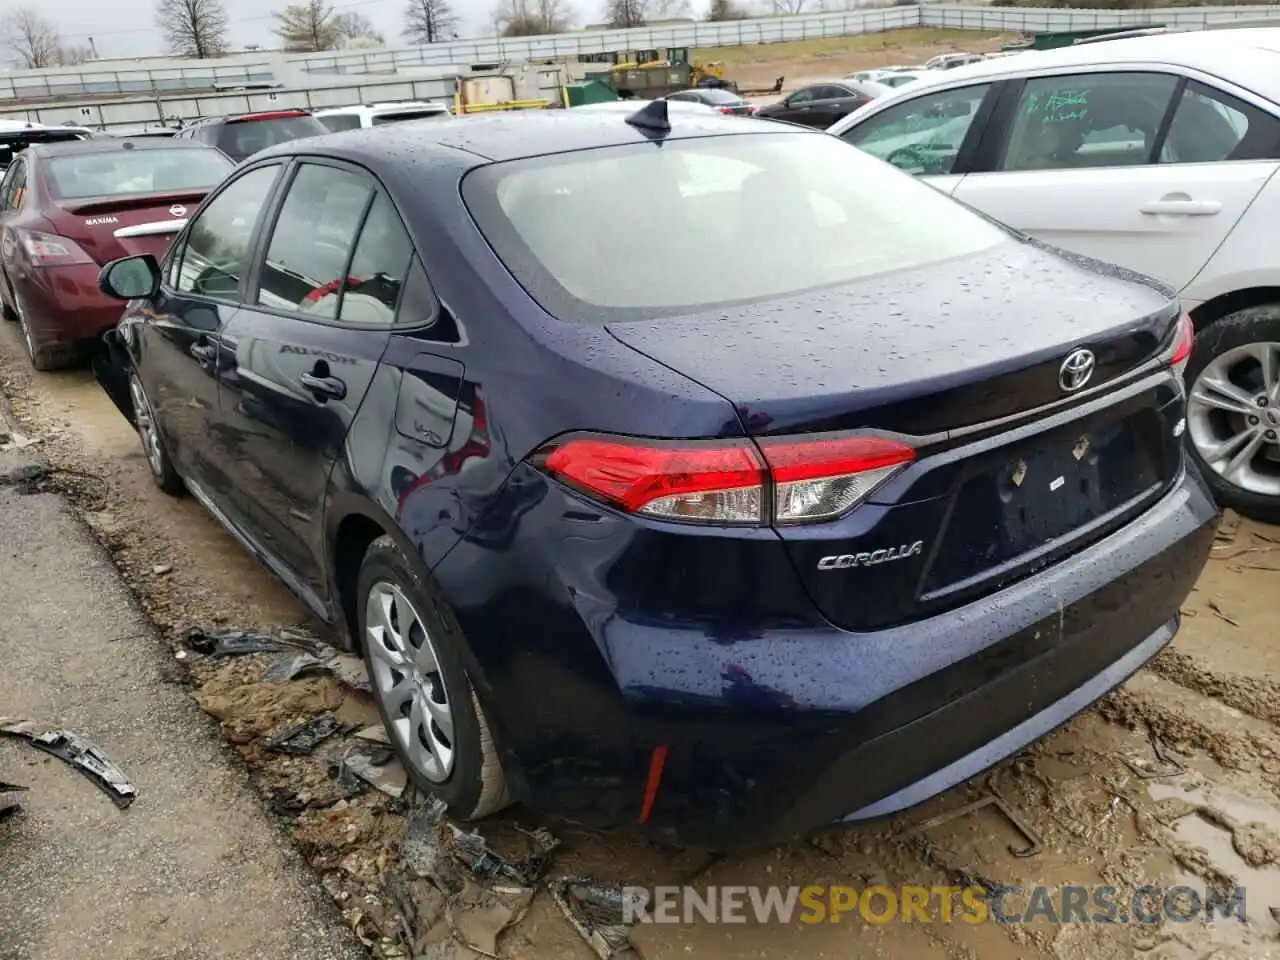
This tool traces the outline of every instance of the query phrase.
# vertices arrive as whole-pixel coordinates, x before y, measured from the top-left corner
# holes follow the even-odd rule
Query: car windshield
[[[47,162],[46,180],[51,196],[56,199],[75,199],[189,191],[208,189],[220,182],[234,166],[226,157],[211,149],[120,149],[107,152],[70,155],[50,158]]]
[[[329,131],[336,132],[357,129],[361,126],[359,115],[351,114],[334,114],[316,117]]]
[[[481,166],[463,180],[463,198],[483,233],[517,279],[552,314],[567,320],[598,322],[668,316],[766,300],[976,253],[1009,238],[1005,231],[932,188],[831,137],[797,132],[670,140]]]
[[[0,170],[7,168],[13,157],[34,144],[72,141],[86,139],[82,134],[71,131],[31,129],[0,134]]]

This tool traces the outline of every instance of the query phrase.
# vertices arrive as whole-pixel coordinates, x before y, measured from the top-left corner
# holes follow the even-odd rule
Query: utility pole
[[[89,46],[94,59],[98,59],[99,56],[94,39],[91,35],[88,39]]]

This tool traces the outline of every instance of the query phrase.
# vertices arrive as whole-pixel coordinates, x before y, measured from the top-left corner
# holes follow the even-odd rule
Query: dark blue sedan
[[[103,289],[130,302],[99,375],[139,430],[155,478],[167,492],[190,491],[323,619],[343,629],[367,659],[381,712],[412,778],[468,819],[516,802],[601,825],[640,824],[675,839],[724,847],[790,838],[827,823],[893,814],[962,781],[1043,736],[1124,680],[1171,640],[1214,535],[1216,508],[1181,446],[1190,327],[1167,288],[1020,237],[831,136],[764,121],[670,113],[659,103],[636,114],[533,112],[386,127],[292,142],[254,156],[207,198],[162,263],[140,256],[104,268]]]

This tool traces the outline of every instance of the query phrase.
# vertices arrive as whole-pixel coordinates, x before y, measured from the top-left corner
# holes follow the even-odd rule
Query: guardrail
[[[1088,10],[1057,8],[1006,8],[929,4],[917,6],[870,7],[842,12],[711,23],[706,22],[610,31],[589,31],[538,37],[476,39],[383,51],[289,55],[282,58],[287,70],[318,74],[374,74],[426,68],[454,74],[459,65],[572,57],[609,51],[677,47],[716,48],[848,36],[918,26],[1015,33],[1142,27],[1157,23],[1191,29],[1238,20],[1274,19],[1280,25],[1280,5],[1113,10]],[[166,93],[279,82],[271,59],[249,60],[242,56],[188,66],[106,70],[84,67],[0,75],[0,100],[34,100],[51,98]]]

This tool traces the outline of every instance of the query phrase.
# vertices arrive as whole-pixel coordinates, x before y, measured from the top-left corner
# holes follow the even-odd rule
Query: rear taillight
[[[732,115],[736,113],[736,108],[726,106],[720,108],[720,113],[727,115]]]
[[[767,438],[755,443],[748,440],[706,441],[657,441],[607,436],[577,435],[554,442],[535,454],[534,461],[539,467],[566,484],[594,498],[631,513],[687,522],[743,525],[792,524],[818,521],[840,516],[857,506],[877,487],[915,458],[915,451],[901,442],[878,437],[823,436],[800,438]]]
[[[36,267],[84,264],[91,264],[95,262],[75,241],[65,237],[33,231],[24,231],[20,230],[15,232],[31,264]]]
[[[1193,349],[1195,332],[1193,323],[1189,315],[1183,312],[1178,321],[1170,363],[1176,375],[1180,377],[1184,376]]]

